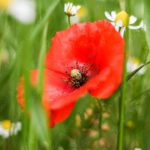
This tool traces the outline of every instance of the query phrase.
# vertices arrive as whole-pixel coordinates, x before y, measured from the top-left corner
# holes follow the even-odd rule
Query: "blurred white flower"
[[[16,123],[9,121],[11,120],[4,120],[0,122],[0,136],[4,137],[2,138],[7,138],[12,135],[16,135],[21,129],[22,127],[20,122],[14,122]]]
[[[7,50],[5,49],[0,49],[0,66],[9,62],[9,54]]]
[[[74,16],[78,13],[76,12],[82,7],[78,5],[79,6],[72,5],[74,4],[69,2],[65,4],[64,7],[64,11],[66,15],[70,16]]]
[[[36,15],[35,7],[35,3],[34,0],[0,0],[0,8],[2,9],[6,9],[9,14],[21,22],[25,24],[28,24],[34,22]]]
[[[114,11],[110,12],[112,13],[106,12],[105,11],[105,15],[107,19],[111,21],[112,25],[114,25],[117,31],[120,31],[120,33],[122,36],[123,37],[126,27],[127,28],[136,30],[137,29],[144,28],[144,24],[142,20],[141,23],[139,25],[135,26],[132,25],[137,21],[137,18],[134,16],[129,16],[127,12],[123,11],[122,11],[118,13],[117,13]]]
[[[129,73],[134,71],[142,65],[144,64],[140,63],[141,62],[137,59],[132,57],[128,59],[127,64],[127,72],[129,72]],[[141,75],[145,73],[146,69],[145,67],[141,69],[136,73],[140,75]]]
[[[133,150],[143,150],[140,148],[136,148]]]

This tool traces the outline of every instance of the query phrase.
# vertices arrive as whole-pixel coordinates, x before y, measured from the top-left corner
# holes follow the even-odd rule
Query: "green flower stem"
[[[121,94],[121,96],[119,106],[119,126],[118,137],[117,150],[123,150],[124,142],[124,129],[125,113],[125,107],[126,91],[126,82],[127,84],[126,75],[127,73],[126,68],[126,58],[125,57],[124,63],[123,79]],[[126,51],[125,50],[124,54],[125,52],[124,57],[126,56]]]
[[[68,16],[68,20],[69,28],[71,26],[71,22],[69,14]]]
[[[124,59],[123,74],[123,80],[122,84],[121,97],[119,103],[119,122],[118,137],[117,150],[124,150],[124,134],[125,130],[124,130],[125,114],[125,108],[126,94],[127,80],[126,75],[127,77],[126,62],[126,49],[128,49],[129,45],[129,32],[127,29],[126,31],[125,39],[126,43],[126,47],[124,51]],[[121,8],[124,9],[129,13],[130,13],[130,1],[128,0],[124,0],[120,1],[120,4],[123,4]]]

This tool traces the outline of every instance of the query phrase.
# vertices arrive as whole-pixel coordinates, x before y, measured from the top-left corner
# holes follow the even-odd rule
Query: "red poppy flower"
[[[66,119],[71,112],[77,99],[82,96],[88,92],[92,95],[98,98],[106,98],[110,97],[113,93],[119,86],[122,80],[123,60],[124,54],[123,56],[124,41],[120,35],[108,21],[104,20],[105,21],[99,21],[92,23],[82,23],[76,24],[65,30],[57,33],[55,37],[52,40],[51,48],[46,57],[46,68],[44,72],[44,83],[43,104],[50,117],[50,122],[51,126]],[[23,91],[22,82],[21,82],[18,89],[18,99],[20,104],[23,105]],[[31,80],[34,85],[36,85],[37,70],[33,70],[31,74]]]

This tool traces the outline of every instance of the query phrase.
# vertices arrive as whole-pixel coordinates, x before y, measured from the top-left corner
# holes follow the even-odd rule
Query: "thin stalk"
[[[124,148],[124,141],[125,131],[124,127],[125,117],[125,111],[126,107],[125,109],[126,103],[125,105],[126,97],[126,92],[127,84],[127,80],[126,75],[127,77],[126,62],[126,49],[128,49],[129,45],[128,41],[129,39],[129,32],[130,31],[126,30],[126,34],[125,39],[126,43],[126,47],[124,51],[124,59],[123,74],[123,79],[121,93],[121,97],[119,103],[119,121],[118,136],[117,150],[123,150]],[[122,8],[128,12],[129,14],[130,12],[130,4],[129,2],[131,1],[127,0],[123,0],[121,1],[120,2],[120,3],[123,2],[123,4]]]
[[[71,22],[69,14],[68,16],[68,20],[69,28],[71,26]]]
[[[126,59],[125,57],[124,63],[123,76],[123,80],[121,94],[120,102],[119,107],[119,124],[118,139],[117,150],[123,150],[124,144],[124,129],[125,113],[125,107],[126,91],[126,82],[127,84],[126,75],[127,73],[126,68]],[[126,56],[126,52],[123,53],[125,53],[124,56],[124,57]]]

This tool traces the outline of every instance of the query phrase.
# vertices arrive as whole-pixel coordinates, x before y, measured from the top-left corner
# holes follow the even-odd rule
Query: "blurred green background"
[[[42,58],[44,57],[45,52],[49,50],[51,39],[57,32],[66,29],[68,26],[67,18],[64,12],[64,3],[69,2],[65,0],[36,0],[36,19],[34,23],[26,25],[16,20],[4,10],[0,10],[0,121],[8,119],[14,122],[17,121],[21,121],[22,125],[22,130],[17,134],[6,139],[0,138],[0,150],[45,150],[43,149],[61,150],[116,150],[117,140],[120,88],[109,100],[103,100],[99,103],[91,96],[87,95],[76,103],[75,108],[70,117],[65,121],[57,125],[53,128],[47,130],[45,122],[44,114],[38,102],[34,101],[40,97],[34,89],[32,89],[29,83],[29,70],[36,68],[42,68],[43,64]],[[149,26],[150,22],[149,11],[150,6],[148,0],[97,0],[69,0],[77,5],[82,5],[83,11],[79,17],[80,22],[94,21],[99,20],[106,19],[104,13],[106,11],[110,12],[114,10],[118,12],[124,9],[128,12],[129,15],[135,15],[138,19],[136,25],[142,20],[144,20],[147,26],[146,31],[142,29],[136,30],[127,30],[129,34],[125,35],[127,46],[126,50],[128,57],[133,57],[141,63],[144,63],[150,60],[148,44],[150,41]],[[146,66],[146,70],[143,75],[137,74],[127,82],[125,120],[125,138],[124,150],[137,150],[134,148],[141,148],[141,150],[150,150],[150,108],[149,110],[150,102],[150,70],[149,66]],[[28,99],[33,98],[33,101],[28,101],[28,109],[32,110],[33,114],[32,118],[26,113],[22,111],[17,102],[16,93],[17,95],[17,86],[19,79],[22,74],[24,74],[26,81],[27,97]]]

